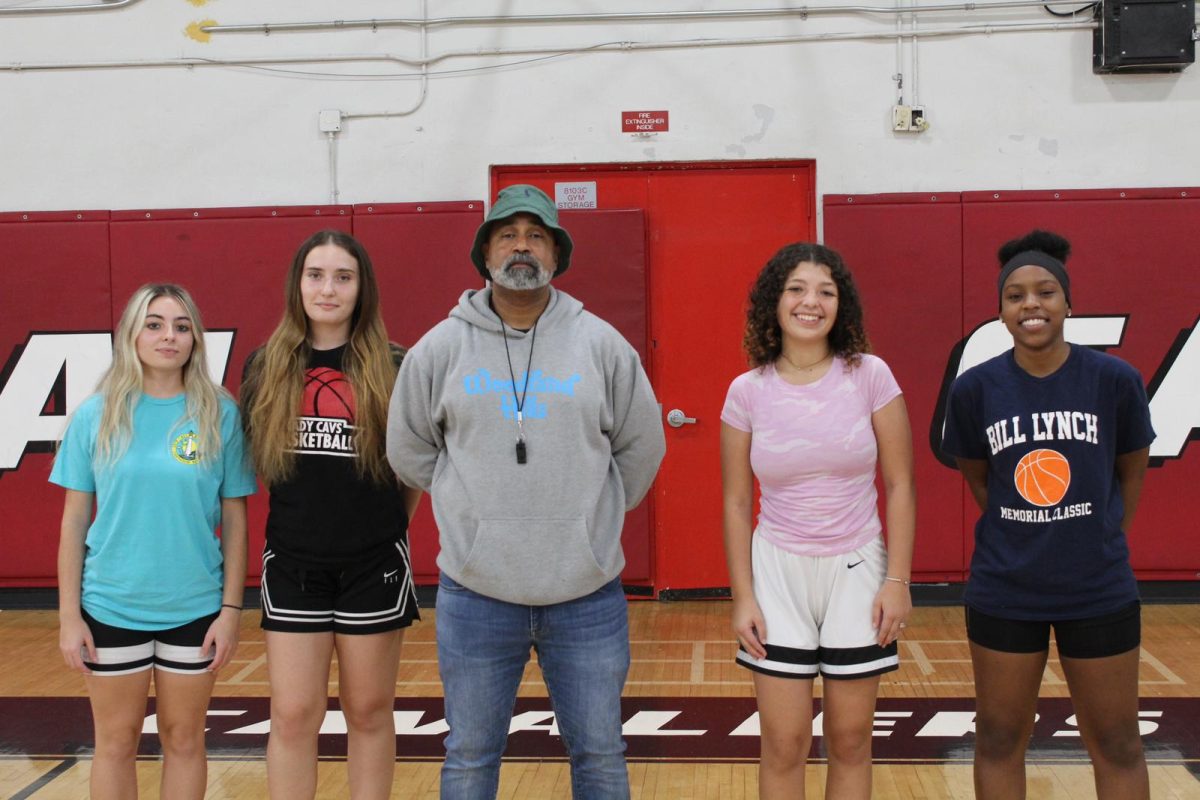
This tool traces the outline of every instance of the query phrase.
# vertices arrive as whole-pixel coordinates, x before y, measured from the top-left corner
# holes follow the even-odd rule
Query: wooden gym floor
[[[757,798],[755,718],[750,673],[732,664],[734,650],[728,630],[726,601],[658,602],[631,602],[632,667],[624,700],[632,794],[635,799]],[[902,668],[883,677],[875,736],[875,798],[972,798],[970,715],[973,690],[960,606],[916,608],[901,647]],[[63,667],[57,649],[57,618],[53,611],[0,610],[0,798],[62,800],[87,797],[91,731],[82,678]],[[1140,696],[1153,798],[1200,799],[1200,604],[1144,606]],[[265,798],[265,744],[267,684],[264,647],[256,612],[246,611],[237,659],[219,675],[210,718],[209,798]],[[444,734],[434,640],[433,610],[406,635],[396,689],[400,755],[392,796],[400,798],[437,797],[440,743]],[[501,779],[500,797],[542,800],[570,797],[569,778],[535,663],[530,663],[522,687]],[[1033,800],[1094,798],[1091,775],[1073,724],[1064,680],[1053,652],[1041,690],[1040,717],[1030,752],[1028,796]],[[331,703],[322,735],[319,798],[347,798],[342,729],[336,703]],[[141,798],[157,798],[160,763],[153,734],[145,736],[139,770]],[[825,772],[819,749],[809,770],[808,796],[822,797]]]

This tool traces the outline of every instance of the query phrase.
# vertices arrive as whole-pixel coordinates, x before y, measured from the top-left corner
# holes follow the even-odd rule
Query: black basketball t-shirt
[[[984,613],[1012,619],[1080,619],[1112,612],[1138,598],[1126,540],[1120,526],[1125,511],[1114,469],[1116,456],[1147,447],[1154,439],[1146,394],[1139,374],[1126,361],[1074,344],[1067,360],[1055,373],[1039,379],[1018,366],[1011,350],[963,373],[950,388],[942,448],[949,456],[988,461],[988,506],[975,527],[975,546],[964,600]]]
[[[355,399],[353,390],[341,367],[345,346],[327,351],[313,351],[306,372],[295,442],[296,469],[292,478],[271,487],[266,535],[268,549],[313,565],[334,565],[350,563],[370,556],[406,537],[407,520],[400,487],[394,480],[382,485],[358,473],[355,446]],[[247,370],[253,369],[254,353],[247,362]],[[271,387],[260,387],[259,391],[269,391]]]

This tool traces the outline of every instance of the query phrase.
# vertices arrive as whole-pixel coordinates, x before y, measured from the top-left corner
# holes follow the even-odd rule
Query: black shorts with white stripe
[[[739,646],[736,658],[738,663],[754,671],[773,676],[794,679],[814,679],[819,673],[825,680],[852,680],[874,676],[899,669],[897,642],[893,642],[883,648],[876,644],[854,648],[839,648],[821,647],[816,650],[802,649],[766,644],[766,657],[761,660],[754,659],[745,649]]]
[[[203,674],[212,662],[214,654],[211,649],[207,652],[200,650],[205,638],[219,611],[174,628],[158,630],[136,630],[113,626],[100,622],[83,610],[82,616],[91,633],[97,653],[98,662],[88,662],[86,648],[82,653],[85,666],[96,676],[114,676],[131,674],[153,668],[180,674]]]
[[[339,634],[363,635],[390,631],[410,626],[419,616],[408,551],[407,542],[395,542],[373,557],[344,567],[313,567],[271,550],[264,551],[261,586],[262,606],[262,628],[269,631],[310,633],[332,631]]]

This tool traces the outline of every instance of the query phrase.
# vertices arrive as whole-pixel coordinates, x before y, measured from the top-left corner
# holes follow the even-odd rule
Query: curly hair
[[[821,244],[798,242],[786,245],[776,252],[758,275],[749,295],[743,344],[751,366],[759,368],[775,361],[782,353],[782,333],[778,318],[778,304],[788,277],[800,263],[811,262],[828,269],[838,290],[838,308],[836,318],[828,336],[830,350],[851,366],[857,365],[861,354],[872,352],[863,322],[863,310],[857,289],[850,273],[839,254]]]

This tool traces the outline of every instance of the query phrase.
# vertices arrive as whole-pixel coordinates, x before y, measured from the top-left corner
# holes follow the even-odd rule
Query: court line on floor
[[[73,757],[65,759],[45,773],[32,783],[12,796],[9,800],[26,800],[71,768],[78,762],[78,758]]]

